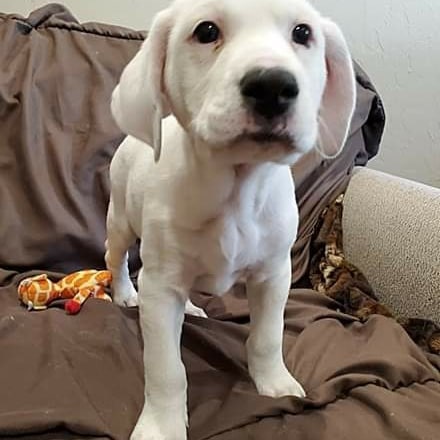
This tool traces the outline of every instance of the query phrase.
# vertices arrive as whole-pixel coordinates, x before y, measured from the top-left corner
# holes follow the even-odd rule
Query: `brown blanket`
[[[102,24],[79,24],[65,8],[54,4],[33,13],[28,19],[0,14],[0,236],[0,439],[127,439],[143,403],[142,347],[136,309],[123,309],[103,301],[88,300],[80,314],[72,318],[56,307],[43,312],[29,312],[17,303],[16,287],[19,280],[36,272],[48,272],[56,277],[81,268],[103,268],[104,221],[108,198],[108,164],[122,136],[109,114],[109,97],[122,69],[140,45],[145,34]],[[248,376],[244,348],[249,318],[246,300],[239,288],[221,300],[200,294],[195,301],[206,308],[210,319],[186,318],[183,334],[183,355],[189,382],[190,439],[248,439],[359,440],[438,440],[440,429],[440,357],[421,351],[397,322],[376,314],[364,322],[342,311],[339,302],[310,290],[294,289],[286,311],[285,351],[288,365],[305,387],[309,396],[303,401],[292,398],[274,399],[258,396]],[[357,66],[358,103],[349,141],[338,161],[324,161],[311,154],[293,169],[302,224],[294,251],[295,281],[307,274],[312,234],[323,208],[345,188],[354,164],[365,164],[377,151],[385,120],[379,97],[363,71]],[[134,251],[130,262],[134,273],[139,264]]]
[[[248,313],[246,300],[238,293],[222,299],[200,297],[211,319],[187,317],[183,333],[183,357],[188,373],[189,389],[190,439],[265,439],[269,438],[334,440],[338,439],[381,440],[438,440],[440,392],[440,356],[427,357],[407,336],[404,330],[391,319],[376,315],[364,322],[341,312],[339,303],[311,291],[294,290],[286,312],[285,352],[288,366],[305,386],[309,397],[302,401],[292,398],[274,399],[258,396],[247,372],[244,345],[248,330]],[[17,305],[14,287],[0,290],[0,344],[2,356],[0,367],[0,438],[33,433],[32,439],[44,439],[43,433],[56,431],[56,438],[68,438],[65,433],[117,440],[127,439],[142,405],[143,387],[141,343],[136,310],[124,310],[103,301],[91,300],[80,314],[73,318],[59,309],[30,313]]]

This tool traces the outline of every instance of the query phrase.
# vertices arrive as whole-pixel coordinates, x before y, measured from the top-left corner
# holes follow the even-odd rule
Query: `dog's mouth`
[[[264,132],[249,133],[249,138],[254,141],[260,143],[270,143],[274,142],[287,143],[291,143],[291,138],[285,134],[281,134],[270,132],[266,132],[262,131]]]
[[[255,132],[246,132],[240,135],[237,139],[237,141],[251,141],[260,144],[265,145],[277,143],[292,149],[295,149],[295,143],[291,136],[285,133],[279,133],[271,131],[259,131]]]

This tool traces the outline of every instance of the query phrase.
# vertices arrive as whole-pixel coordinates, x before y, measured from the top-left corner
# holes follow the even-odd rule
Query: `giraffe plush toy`
[[[110,296],[106,294],[104,289],[110,285],[112,279],[110,271],[82,270],[71,274],[63,278],[58,282],[52,282],[46,274],[39,275],[22,280],[18,287],[18,295],[21,302],[28,307],[28,310],[44,310],[54,301],[60,299],[67,299],[64,308],[68,314],[75,314],[79,312],[83,303],[91,296],[95,298],[108,301],[112,301]]]

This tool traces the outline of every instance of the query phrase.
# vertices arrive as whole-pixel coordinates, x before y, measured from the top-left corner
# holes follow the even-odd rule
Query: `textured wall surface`
[[[353,53],[356,58],[371,76],[383,98],[387,112],[388,122],[381,154],[372,164],[373,168],[440,187],[440,13],[440,2],[436,0],[364,0],[348,1],[326,0],[312,0],[322,12],[331,17],[340,24],[348,40]]]
[[[440,187],[440,0],[358,0],[354,1],[326,0],[311,0],[319,9],[339,23],[347,37],[354,56],[369,73],[384,99],[388,121],[381,155],[370,165],[377,169]],[[169,0],[62,0],[81,21],[103,21],[141,29],[148,28],[152,15],[168,4]],[[24,14],[47,2],[40,0],[0,0],[0,10],[7,12],[18,12]]]

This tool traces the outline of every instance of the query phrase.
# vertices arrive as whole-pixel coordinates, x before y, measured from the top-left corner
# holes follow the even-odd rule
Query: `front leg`
[[[187,382],[184,366],[181,359],[180,348],[181,331],[184,318],[185,302],[186,298],[179,292],[173,290],[171,286],[164,284],[163,277],[142,271],[139,278],[139,303],[140,323],[144,342],[145,396],[144,406],[130,439],[135,440],[185,440],[187,420],[186,397]]]
[[[281,269],[277,269],[271,276],[263,281],[254,278],[249,280],[247,284],[247,292],[251,317],[250,335],[247,342],[247,351],[249,371],[260,394],[273,397],[278,397],[289,395],[300,397],[305,397],[305,393],[301,385],[294,379],[285,366],[282,353],[282,341],[284,325],[284,311],[289,293],[291,280],[291,264],[290,256]]]

